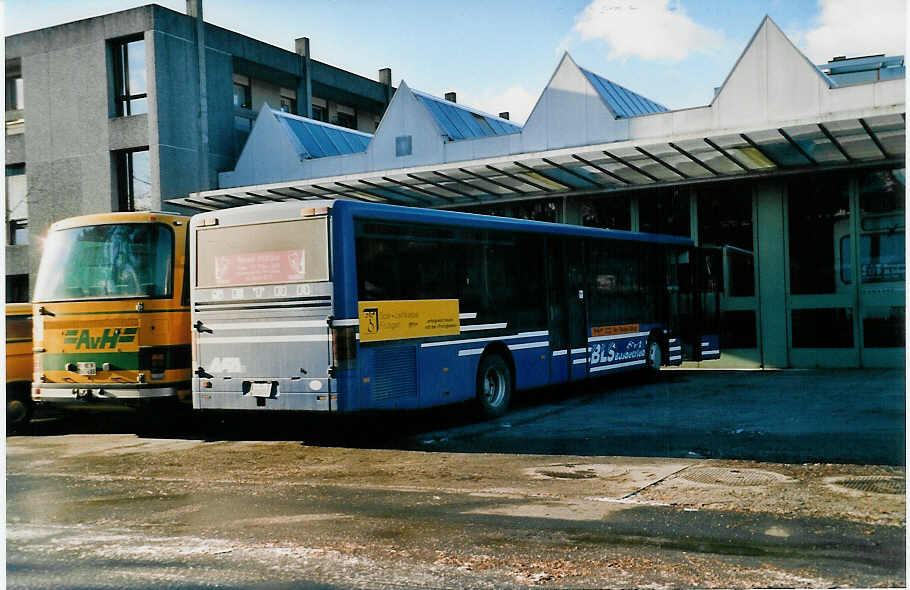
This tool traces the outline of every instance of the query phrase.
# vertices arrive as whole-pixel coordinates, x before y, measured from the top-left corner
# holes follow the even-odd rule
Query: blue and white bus
[[[717,334],[700,334],[696,321],[703,297],[696,296],[695,250],[690,239],[344,200],[255,205],[200,214],[191,220],[193,359],[193,406],[202,410],[350,411],[424,408],[474,399],[486,416],[502,415],[514,392],[636,369],[658,370],[717,347]]]

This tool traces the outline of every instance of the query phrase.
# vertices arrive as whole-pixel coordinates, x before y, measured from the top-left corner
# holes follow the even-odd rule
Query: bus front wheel
[[[19,386],[12,384],[8,384],[7,401],[7,432],[16,432],[22,429],[29,423],[33,409],[33,405],[30,398],[30,389],[28,385],[23,386]]]
[[[512,376],[509,366],[505,360],[497,354],[488,354],[481,359],[478,369],[477,380],[477,399],[481,412],[485,417],[492,418],[502,416],[508,408],[512,389]]]
[[[661,345],[659,340],[656,336],[652,335],[648,340],[646,351],[646,365],[649,372],[657,374],[663,362],[662,357],[663,355]]]

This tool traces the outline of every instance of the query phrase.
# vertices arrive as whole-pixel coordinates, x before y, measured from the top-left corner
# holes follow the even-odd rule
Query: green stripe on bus
[[[11,339],[6,339],[6,344],[16,343],[29,342],[33,339],[29,338],[15,338]]]
[[[150,359],[151,353],[165,353],[165,370],[186,369],[191,367],[190,345],[175,345],[171,346],[155,346],[141,349],[136,352],[99,352],[43,353],[39,354],[41,370],[48,371],[58,370],[65,371],[67,363],[94,362],[99,370],[103,363],[110,363],[113,370],[149,370],[151,364]],[[140,360],[144,358],[144,361],[140,367]]]

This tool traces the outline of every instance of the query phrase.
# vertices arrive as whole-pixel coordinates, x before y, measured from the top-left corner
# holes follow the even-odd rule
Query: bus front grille
[[[373,357],[373,400],[383,400],[410,397],[416,397],[418,392],[416,358],[416,347],[409,347],[381,348],[376,350]]]

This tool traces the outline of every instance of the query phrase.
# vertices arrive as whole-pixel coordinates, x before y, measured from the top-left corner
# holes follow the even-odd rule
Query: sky
[[[766,15],[770,16],[801,51],[819,65],[838,55],[904,54],[906,50],[906,0],[373,0],[203,0],[204,20],[291,51],[296,37],[308,36],[313,58],[376,80],[378,70],[390,66],[396,87],[403,79],[413,88],[439,96],[455,91],[459,102],[493,114],[509,110],[511,119],[523,124],[566,50],[581,66],[673,109],[708,105]],[[148,4],[149,0],[6,0],[3,10],[5,36]],[[185,13],[185,0],[159,0],[155,3]]]

